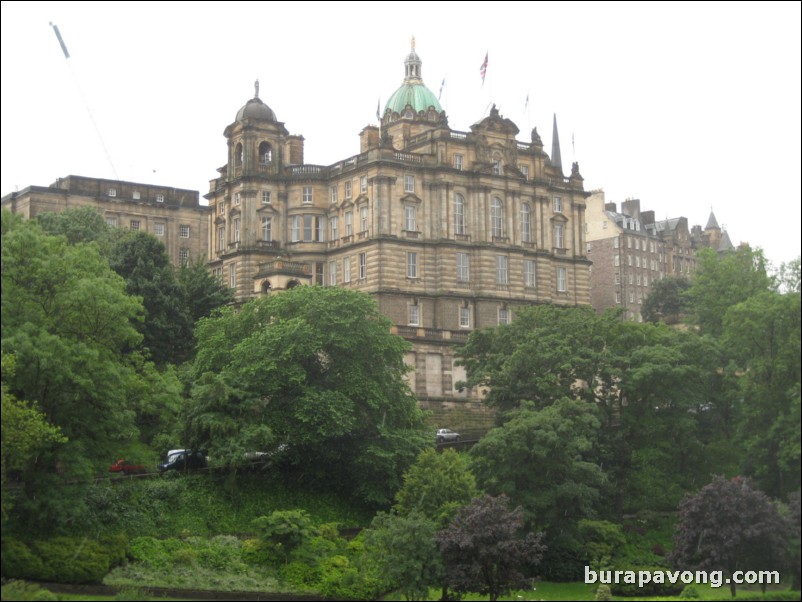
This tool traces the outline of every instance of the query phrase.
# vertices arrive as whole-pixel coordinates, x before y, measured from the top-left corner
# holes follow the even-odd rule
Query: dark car
[[[201,451],[185,450],[171,450],[168,454],[166,460],[158,466],[159,472],[164,472],[172,470],[183,471],[204,468],[207,466],[207,460],[205,455]]]

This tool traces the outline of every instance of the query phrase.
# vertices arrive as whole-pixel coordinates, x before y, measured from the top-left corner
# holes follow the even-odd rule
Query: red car
[[[109,472],[122,473],[126,475],[141,474],[148,472],[144,465],[135,464],[129,461],[123,459],[119,459],[109,467]]]

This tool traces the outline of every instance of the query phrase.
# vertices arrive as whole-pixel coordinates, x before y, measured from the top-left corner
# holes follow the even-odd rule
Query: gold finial
[[[411,39],[411,47],[414,52],[415,49],[415,39],[414,34]]]

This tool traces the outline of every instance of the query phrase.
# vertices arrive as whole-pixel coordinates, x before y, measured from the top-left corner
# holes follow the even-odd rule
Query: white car
[[[440,429],[436,431],[436,440],[438,444],[446,442],[451,442],[460,441],[461,438],[459,434],[449,429]]]

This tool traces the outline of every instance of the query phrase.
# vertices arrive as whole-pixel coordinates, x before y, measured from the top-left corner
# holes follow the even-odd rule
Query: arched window
[[[242,166],[244,158],[244,153],[242,143],[238,143],[236,147],[235,152],[235,156],[234,158],[236,166]]]
[[[259,160],[260,164],[265,165],[269,165],[272,161],[272,148],[270,144],[266,142],[262,142],[259,147]]]
[[[523,203],[521,207],[521,241],[527,243],[532,242],[531,219],[531,209],[528,203]]]
[[[272,286],[269,280],[265,280],[261,286],[261,290],[262,294],[269,294],[272,287]]]
[[[465,220],[465,200],[463,196],[456,193],[454,201],[454,230],[456,235],[466,235]]]
[[[500,238],[504,236],[503,232],[504,212],[502,201],[497,197],[493,197],[491,203],[491,222],[492,236]]]

